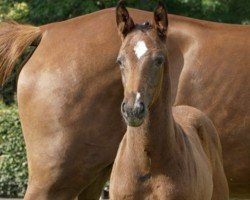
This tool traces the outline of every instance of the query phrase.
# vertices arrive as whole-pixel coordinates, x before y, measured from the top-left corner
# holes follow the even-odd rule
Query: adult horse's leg
[[[84,35],[87,27],[80,33],[81,37],[74,31],[66,31],[66,36],[62,34],[61,27],[55,30],[54,26],[37,28],[30,26],[12,25],[5,28],[1,36],[0,44],[6,51],[1,51],[0,58],[4,61],[0,66],[0,82],[7,77],[13,66],[15,61],[20,55],[26,46],[30,45],[34,40],[42,38],[37,49],[21,71],[18,82],[18,91],[17,95],[21,122],[26,144],[29,170],[29,177],[28,188],[25,196],[26,200],[30,199],[55,200],[73,199],[84,189],[94,182],[101,170],[113,162],[119,143],[124,132],[119,109],[122,93],[122,88],[118,68],[113,66],[115,62],[116,49],[106,50],[100,45],[104,51],[109,52],[114,58],[108,59],[89,59],[98,47],[92,45]],[[102,50],[95,53],[96,58],[103,57]],[[101,188],[92,186],[88,190],[90,195],[91,188]],[[12,48],[17,44],[17,48]]]
[[[32,70],[36,66],[31,64],[40,50],[38,48],[31,60],[26,65],[20,74],[18,86],[18,94],[19,110],[26,143],[29,169],[29,187],[25,199],[39,199],[37,196],[47,200],[66,200],[73,199],[86,187],[95,180],[96,176],[104,166],[108,166],[114,159],[121,135],[117,134],[116,131],[122,128],[116,125],[115,119],[120,120],[119,108],[117,96],[114,100],[111,95],[113,88],[119,90],[119,87],[109,87],[111,83],[107,84],[101,81],[106,78],[99,77],[95,80],[90,85],[82,84],[80,79],[76,84],[68,71],[64,67],[65,72],[58,75],[56,71],[48,72],[41,66],[41,71],[31,76]],[[105,87],[100,90],[106,92],[102,93],[99,92],[92,95],[87,93],[85,90],[94,91],[96,87]],[[114,104],[117,110],[107,116],[105,110],[112,110]],[[102,97],[109,94],[110,98]],[[88,77],[83,75],[83,79]],[[107,126],[103,127],[104,122]],[[109,134],[114,133],[113,137]],[[81,74],[76,71],[75,74]],[[86,99],[85,95],[89,95]],[[91,123],[96,120],[96,123]]]
[[[62,47],[57,40],[59,34],[52,31],[45,34],[40,44],[30,59],[21,71],[18,82],[18,97],[19,111],[26,144],[29,170],[29,187],[25,199],[33,199],[37,196],[47,200],[66,200],[73,199],[84,189],[94,182],[99,172],[113,162],[119,143],[124,132],[122,128],[122,122],[120,114],[120,100],[119,95],[122,96],[122,87],[118,68],[110,65],[110,60],[106,65],[105,61],[98,63],[100,66],[96,65],[94,60],[89,58],[88,51],[92,52],[91,47],[87,48],[86,52],[81,51],[82,54],[77,56],[72,53],[75,49],[79,49],[76,44],[83,45],[86,41],[68,41],[63,44],[70,45],[66,48]],[[90,187],[88,194],[91,194],[91,188],[98,190],[94,187]],[[53,46],[53,52],[47,52]],[[62,58],[63,54],[68,56]],[[113,75],[117,70],[117,75]],[[101,187],[97,187],[101,192]]]
[[[104,186],[110,175],[112,169],[112,165],[111,165],[102,170],[98,176],[94,181],[94,182],[89,185],[86,189],[84,189],[78,197],[78,200],[98,200],[100,198],[101,194],[101,192]]]
[[[85,99],[86,89],[83,84],[74,85],[68,77],[67,71],[58,77],[54,72],[49,75],[45,72],[41,72],[29,79],[31,77],[29,72],[33,59],[31,59],[22,71],[20,75],[18,86],[19,91],[18,96],[19,110],[26,143],[29,169],[29,187],[25,199],[40,199],[55,200],[58,199],[63,200],[74,199],[82,190],[95,180],[97,175],[104,166],[108,166],[113,161],[118,144],[121,136],[118,134],[111,138],[109,133],[114,133],[122,128],[115,125],[113,119],[120,119],[119,110],[119,106],[117,105],[118,110],[105,117],[106,113],[100,109],[105,106],[111,107],[104,110],[112,109],[112,104],[116,104],[112,99],[112,97],[103,99],[102,95],[110,94],[113,86],[102,90],[106,93],[91,96]],[[101,186],[89,188],[87,193],[91,194],[91,189],[97,190],[101,190],[103,183],[106,179],[102,180]],[[102,126],[101,120],[107,124],[106,128]],[[89,121],[96,121],[93,127]],[[87,100],[88,106],[84,105]],[[91,91],[95,90],[89,86]],[[102,99],[101,102],[96,100]],[[99,84],[103,86],[106,84]]]
[[[42,188],[33,188],[34,184],[32,183],[29,184],[29,187],[26,193],[25,199],[42,199],[40,200],[47,199],[70,200],[99,200],[103,188],[110,175],[112,167],[112,164],[101,171],[97,178],[79,194],[78,197],[75,197],[77,193],[79,193],[80,188],[75,190],[74,189],[66,188],[63,189],[58,191],[49,189],[52,187],[48,187],[45,191],[46,186]],[[51,190],[50,192],[48,191]]]

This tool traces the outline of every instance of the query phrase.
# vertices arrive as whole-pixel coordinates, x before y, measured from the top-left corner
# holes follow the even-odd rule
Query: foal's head
[[[166,51],[166,33],[168,24],[167,13],[163,4],[160,2],[154,12],[154,19],[152,24],[148,22],[141,24],[135,24],[129,14],[122,1],[117,5],[116,17],[119,34],[122,36],[122,45],[117,60],[121,70],[124,89],[124,99],[121,108],[122,114],[128,126],[140,126],[143,122],[149,108],[155,101],[158,97],[161,89],[164,67],[167,62],[166,59],[167,52]]]

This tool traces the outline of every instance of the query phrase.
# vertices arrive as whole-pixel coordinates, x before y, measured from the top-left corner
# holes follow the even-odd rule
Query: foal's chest
[[[181,183],[177,183],[176,180],[173,180],[168,177],[161,175],[153,175],[149,173],[144,175],[136,175],[136,177],[129,179],[131,181],[121,181],[117,184],[115,188],[116,188],[113,192],[113,200],[129,199],[130,200],[193,200],[191,191],[192,185],[186,185],[185,182]]]

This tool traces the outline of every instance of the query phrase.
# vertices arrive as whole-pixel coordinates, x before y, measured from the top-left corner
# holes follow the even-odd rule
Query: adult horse
[[[31,45],[38,46],[33,54],[21,70],[18,82],[17,95],[21,122],[27,148],[29,171],[29,185],[25,196],[25,200],[32,199],[72,199],[79,195],[79,199],[97,199],[103,185],[109,174],[120,141],[126,130],[120,117],[120,103],[122,99],[122,87],[119,69],[115,62],[121,42],[116,30],[114,18],[115,10],[111,8],[66,21],[37,27],[14,24],[2,24],[0,30],[0,67],[1,81],[7,77],[13,65],[26,46]],[[197,107],[208,115],[212,120],[220,134],[223,150],[225,172],[229,182],[231,194],[245,197],[250,196],[250,159],[249,154],[250,134],[249,106],[250,40],[250,26],[220,24],[202,21],[174,15],[170,15],[168,35],[169,59],[172,81],[176,87],[172,88],[172,102],[176,105],[182,104]],[[153,13],[131,9],[130,12],[135,22],[142,22],[151,19]]]

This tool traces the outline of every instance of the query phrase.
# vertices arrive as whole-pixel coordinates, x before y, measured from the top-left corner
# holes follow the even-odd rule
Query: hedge
[[[0,102],[0,197],[23,197],[27,184],[27,179],[28,175],[27,168],[27,163],[25,147],[21,129],[18,113],[16,104],[10,107],[4,106],[2,102]]]

